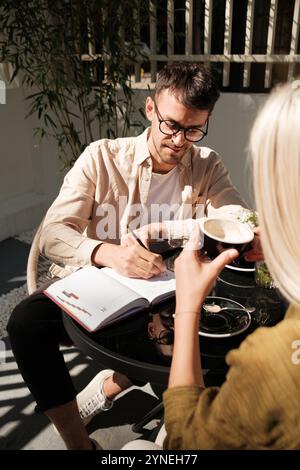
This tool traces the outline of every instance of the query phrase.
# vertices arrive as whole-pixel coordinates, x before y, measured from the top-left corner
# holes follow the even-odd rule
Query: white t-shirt
[[[160,174],[152,172],[151,182],[147,202],[145,206],[145,212],[147,209],[148,215],[148,223],[158,222],[166,220],[176,220],[178,212],[182,203],[182,199],[181,190],[179,182],[179,170],[175,166],[172,170],[165,174]]]

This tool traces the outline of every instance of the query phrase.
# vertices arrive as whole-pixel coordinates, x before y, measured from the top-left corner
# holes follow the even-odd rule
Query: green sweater
[[[164,449],[300,449],[300,307],[291,306],[288,310],[285,319],[272,328],[261,327],[248,337],[237,350],[233,350],[226,356],[226,361],[230,368],[224,384],[220,388],[212,387],[204,389],[198,386],[180,386],[169,389],[164,393],[165,421],[167,436],[164,442]]]

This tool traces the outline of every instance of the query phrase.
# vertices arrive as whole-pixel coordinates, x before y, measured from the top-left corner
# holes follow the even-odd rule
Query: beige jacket
[[[148,128],[144,133],[137,137],[120,138],[113,140],[104,139],[91,143],[78,159],[65,178],[59,194],[48,211],[44,220],[40,241],[40,250],[55,263],[51,270],[53,274],[61,277],[85,265],[90,264],[93,250],[103,241],[119,244],[121,238],[127,231],[127,225],[134,217],[137,207],[146,203],[151,182],[152,162],[147,143]],[[235,188],[231,184],[228,173],[217,154],[209,148],[193,146],[191,150],[186,154],[179,165],[182,200],[179,215],[179,219],[200,217],[215,210],[229,211],[236,207],[246,206]]]

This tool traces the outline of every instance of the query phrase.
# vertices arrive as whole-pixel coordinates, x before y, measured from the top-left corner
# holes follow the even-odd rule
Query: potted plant
[[[262,287],[269,288],[277,287],[276,286],[267,265],[265,261],[259,261],[255,263],[255,280],[256,284]],[[246,212],[240,217],[240,221],[247,223],[253,228],[258,226],[258,213],[255,211],[249,211],[251,212]]]
[[[40,124],[35,130],[35,134],[42,138],[46,136],[54,138],[58,144],[59,154],[65,166],[71,166],[88,143],[99,138],[124,136],[132,126],[141,126],[141,122],[131,122],[130,115],[132,108],[133,91],[130,85],[130,78],[135,60],[141,60],[141,47],[138,28],[127,20],[134,16],[139,19],[141,28],[143,18],[147,18],[148,3],[137,0],[129,0],[122,2],[114,0],[29,0],[25,2],[21,0],[2,0],[0,10],[0,62],[9,62],[14,66],[13,80],[17,75],[28,93],[29,111],[27,115],[37,115]]]

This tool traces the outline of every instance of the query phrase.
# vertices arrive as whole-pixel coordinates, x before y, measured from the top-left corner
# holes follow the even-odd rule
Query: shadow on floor
[[[0,295],[4,294],[22,285],[26,282],[26,268],[28,256],[30,249],[30,245],[13,238],[10,238],[0,242],[0,257],[1,261],[0,268]]]
[[[160,401],[155,397],[150,395],[142,390],[134,389],[129,391],[122,397],[116,401],[113,407],[109,411],[97,416],[89,426],[88,428],[91,432],[96,429],[114,426],[119,426],[125,424],[134,424],[142,419],[144,415],[154,408]]]
[[[63,444],[59,442],[61,438],[55,437],[47,416],[35,412],[35,403],[32,396],[23,381],[12,354],[8,338],[5,338],[7,356],[5,363],[1,364],[0,375],[0,450],[16,450],[24,448],[47,449],[55,438],[58,442],[58,447],[63,449]],[[89,425],[87,432],[91,433],[97,429],[103,434],[103,440],[118,448],[118,442],[124,443],[138,436],[131,431],[131,425],[139,420],[160,401],[142,389],[131,389],[123,396],[117,400],[111,410],[95,417]],[[64,356],[76,388],[80,391],[100,369],[92,360],[84,356],[75,348],[64,348]],[[142,436],[147,438],[149,431],[143,430]]]

